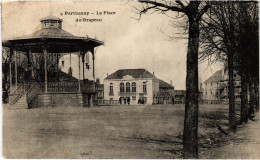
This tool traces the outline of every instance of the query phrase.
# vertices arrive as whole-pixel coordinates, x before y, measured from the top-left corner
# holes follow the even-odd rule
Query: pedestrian
[[[127,98],[128,106],[130,103],[130,97]]]
[[[124,104],[126,104],[126,96],[124,99]]]
[[[174,97],[172,97],[172,103],[174,106]]]
[[[122,104],[122,100],[121,97],[119,98],[120,106]]]

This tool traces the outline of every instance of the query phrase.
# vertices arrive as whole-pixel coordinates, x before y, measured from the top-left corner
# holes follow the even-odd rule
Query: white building
[[[164,88],[166,83],[166,82],[162,81],[155,77],[155,75],[144,69],[121,69],[107,76],[104,80],[104,99],[107,100],[113,100],[126,99],[130,99],[130,104],[139,104],[137,103],[153,104],[153,100],[154,96],[155,93],[159,92],[160,88],[159,84],[162,84]],[[174,87],[167,83],[173,91]],[[122,103],[124,103],[124,100],[122,100]]]

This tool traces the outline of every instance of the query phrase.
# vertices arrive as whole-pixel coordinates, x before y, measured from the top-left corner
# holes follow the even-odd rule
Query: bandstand
[[[8,47],[10,51],[11,62],[14,61],[14,65],[10,64],[10,85],[12,89],[10,89],[9,100],[10,107],[15,108],[26,108],[46,106],[46,107],[59,106],[93,106],[93,97],[96,93],[95,80],[95,68],[94,64],[95,58],[94,48],[104,44],[103,42],[87,37],[81,37],[75,36],[62,29],[62,19],[56,17],[51,15],[40,20],[42,26],[40,30],[36,31],[32,35],[16,38],[9,40],[3,41],[2,46],[4,47]],[[65,81],[60,79],[61,73],[59,65],[59,59],[66,54],[78,54],[78,79],[70,77]],[[93,75],[93,81],[85,80],[84,77],[84,67],[85,65],[84,58],[86,54],[92,54],[93,66],[92,65]],[[27,59],[26,64],[23,64],[24,70],[23,78],[18,78],[19,73],[17,66],[18,53],[23,53]],[[36,63],[37,59],[41,59],[43,63]],[[79,79],[83,73],[83,80]],[[81,68],[80,62],[83,64]]]

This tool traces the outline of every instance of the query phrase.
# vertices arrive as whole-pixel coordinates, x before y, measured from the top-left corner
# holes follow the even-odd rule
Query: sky
[[[150,12],[142,16],[138,22],[139,15],[136,12],[135,7],[140,8],[140,4],[137,2],[111,1],[95,2],[79,2],[65,1],[39,2],[31,1],[29,2],[3,2],[2,7],[2,40],[11,39],[15,37],[25,36],[29,35],[40,28],[40,19],[51,14],[64,20],[62,28],[76,36],[86,36],[97,39],[104,42],[104,45],[96,48],[95,65],[96,78],[100,78],[101,82],[107,75],[112,73],[119,69],[126,69],[143,68],[154,73],[156,77],[170,83],[171,79],[175,89],[185,89],[186,69],[187,38],[185,35],[183,39],[169,39],[169,36],[181,34],[181,29],[170,25],[171,19],[165,15]],[[222,64],[218,63],[210,66],[206,63],[199,63],[199,76],[200,82],[204,81],[219,69],[223,68]],[[76,18],[80,19],[84,18],[89,19],[102,19],[102,22],[76,22]],[[79,15],[65,15],[66,12],[90,12],[89,16]],[[104,12],[117,12],[113,15],[104,14]],[[73,57],[72,61],[77,64],[77,60]],[[181,21],[181,19],[175,19],[175,21]],[[97,15],[97,12],[102,14]]]

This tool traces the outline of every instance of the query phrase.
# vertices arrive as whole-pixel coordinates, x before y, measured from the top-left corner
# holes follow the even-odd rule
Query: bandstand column
[[[30,76],[26,78],[30,78],[28,80],[29,82],[32,77],[32,72],[31,65],[32,67],[31,63],[30,59],[32,59],[30,57],[32,53],[31,50],[31,48],[29,48],[28,55],[27,54],[28,64],[27,63],[28,67],[27,65],[29,73],[28,76]]]
[[[9,70],[10,76],[9,74],[10,78],[10,88],[9,86],[10,90],[9,88],[11,94],[12,82],[12,58],[13,52],[13,48],[10,48],[10,57]]]
[[[56,53],[56,64],[57,62],[56,69],[56,81],[59,82],[60,76],[59,63],[59,53]]]
[[[85,53],[83,52],[82,58],[82,62],[83,76],[83,81],[85,78],[85,68],[84,64],[85,60]]]
[[[47,49],[45,45],[43,52],[44,52],[44,62],[45,76],[44,89],[45,87],[45,93],[47,93]]]
[[[17,74],[18,76],[17,71],[17,52],[15,49],[14,54],[15,52],[15,80],[16,90],[18,87],[18,79]]]
[[[81,50],[78,54],[78,73],[79,73],[78,77],[79,75],[78,84],[79,82],[78,86],[79,85],[78,87],[79,91],[78,89],[79,94],[81,90],[80,81],[80,74],[81,76],[80,71],[80,58]]]
[[[93,67],[93,80],[95,83],[95,56],[94,49],[93,47],[92,53]]]

